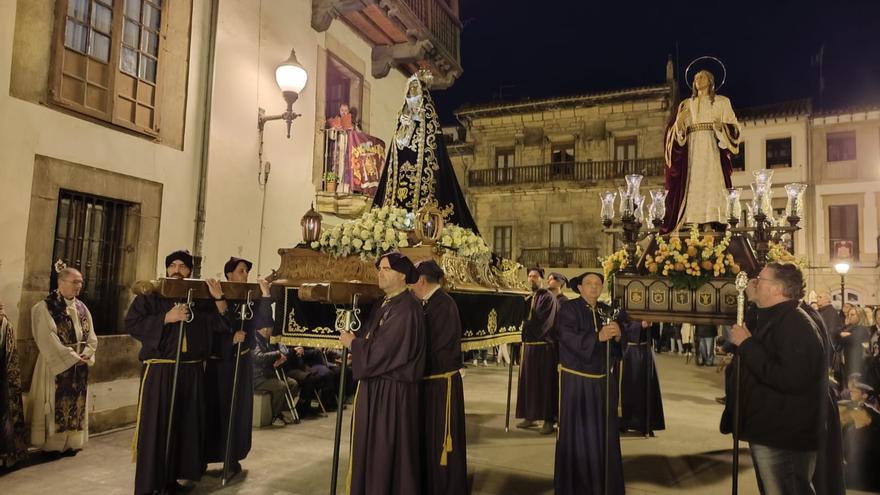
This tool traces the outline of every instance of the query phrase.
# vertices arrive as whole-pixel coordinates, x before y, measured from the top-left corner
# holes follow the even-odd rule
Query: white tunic
[[[88,438],[88,393],[86,397],[86,412],[83,424],[83,430],[56,433],[55,414],[55,376],[80,362],[77,350],[62,344],[57,334],[57,328],[44,300],[32,306],[32,331],[39,353],[34,370],[29,397],[30,405],[28,413],[31,430],[31,444],[45,451],[62,451],[70,449],[82,449]],[[80,347],[79,352],[89,357],[89,366],[94,365],[97,342],[90,312],[85,315],[91,330],[83,342],[83,330],[78,312],[73,300],[66,300],[68,314],[72,320]]]
[[[714,102],[707,96],[701,96],[684,100],[678,111],[686,111],[683,129],[673,126],[674,138],[679,146],[688,145],[688,173],[685,197],[679,217],[678,229],[686,223],[702,224],[711,222],[726,223],[726,188],[720,158],[720,149],[728,149],[737,154],[741,128],[732,109],[729,99],[720,95],[714,95]],[[700,128],[715,122],[734,125],[737,130],[736,139],[732,139],[723,125],[715,126],[711,129]]]

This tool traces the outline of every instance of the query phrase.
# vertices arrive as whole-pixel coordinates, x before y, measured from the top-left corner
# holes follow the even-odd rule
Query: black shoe
[[[723,405],[726,404],[726,396],[721,396],[723,397],[716,397],[715,400],[718,403]]]

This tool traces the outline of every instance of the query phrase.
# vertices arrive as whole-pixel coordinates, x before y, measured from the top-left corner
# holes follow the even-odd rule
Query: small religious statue
[[[358,125],[355,112],[346,103],[340,105],[338,115],[327,120],[327,140],[328,166],[326,171],[335,173],[340,182],[338,192],[362,194],[372,198],[378,186],[385,146],[383,141],[361,131]]]
[[[690,84],[692,95],[680,102],[674,122],[667,131],[665,153],[665,184],[668,191],[666,202],[666,215],[663,228],[666,232],[680,229],[686,224],[694,224],[704,227],[719,227],[726,224],[726,190],[731,188],[732,156],[738,154],[741,140],[741,127],[734,113],[729,99],[716,93],[715,77],[709,70],[699,70]],[[724,67],[715,57],[700,57],[689,65],[685,77],[696,62],[707,59],[716,61],[723,71]],[[718,87],[724,83],[724,77]]]
[[[352,116],[349,105],[348,104],[342,103],[339,108],[338,115],[327,120],[327,128],[338,130],[351,130],[354,128]]]

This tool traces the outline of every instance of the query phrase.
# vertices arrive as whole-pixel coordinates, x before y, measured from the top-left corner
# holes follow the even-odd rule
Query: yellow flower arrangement
[[[770,241],[769,246],[769,250],[767,254],[768,262],[791,263],[795,265],[804,273],[807,268],[807,261],[805,257],[801,256],[797,256],[788,251],[783,244]]]
[[[687,238],[672,236],[667,240],[662,237],[657,237],[658,248],[654,254],[645,256],[645,267],[650,274],[660,274],[671,279],[675,288],[688,288],[695,289],[701,286],[710,278],[739,273],[741,268],[735,261],[732,254],[726,253],[731,237],[730,230],[718,241],[712,232],[701,235],[693,226]]]
[[[599,257],[599,261],[603,269],[604,276],[608,290],[611,291],[613,284],[613,275],[629,262],[629,256],[625,249],[623,248],[605,257]],[[636,258],[640,257],[642,252],[641,247],[637,245],[636,250]]]

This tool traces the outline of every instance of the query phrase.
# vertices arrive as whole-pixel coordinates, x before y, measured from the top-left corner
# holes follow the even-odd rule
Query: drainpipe
[[[210,26],[208,36],[208,46],[204,82],[204,97],[203,102],[204,114],[202,126],[202,138],[199,162],[198,191],[194,230],[193,251],[194,263],[193,278],[201,278],[202,252],[206,218],[207,180],[211,124],[216,41],[217,37],[219,4],[219,0],[212,0],[210,4]]]

